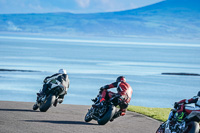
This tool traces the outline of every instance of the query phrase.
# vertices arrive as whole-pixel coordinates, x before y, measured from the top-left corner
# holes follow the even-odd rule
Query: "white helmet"
[[[65,69],[61,69],[57,72],[63,74],[67,74],[66,70]]]

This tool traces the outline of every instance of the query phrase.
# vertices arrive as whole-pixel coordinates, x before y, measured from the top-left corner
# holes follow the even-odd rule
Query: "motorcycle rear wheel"
[[[40,108],[39,108],[41,112],[46,112],[52,105],[55,101],[56,97],[57,96],[51,94],[47,97],[46,102],[45,100],[43,104],[41,104]]]
[[[101,125],[105,125],[109,120],[110,122],[110,120],[114,115],[116,111],[116,107],[114,105],[110,105],[108,108],[108,111],[103,115],[104,116],[98,119],[98,124]]]

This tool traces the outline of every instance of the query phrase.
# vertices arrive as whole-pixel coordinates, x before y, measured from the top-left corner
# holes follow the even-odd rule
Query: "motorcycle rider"
[[[187,107],[185,107],[185,103],[186,104],[194,103],[195,104],[194,108],[189,107],[191,108],[188,110],[200,111],[200,90],[197,94],[197,95],[190,99],[184,99],[178,102],[175,102],[174,105],[175,110],[180,104],[180,108],[176,111],[180,114],[183,112],[184,112],[185,109],[187,109]],[[172,120],[171,119],[173,115],[173,114],[174,113],[170,114],[168,120]],[[187,116],[184,120],[186,122],[188,122]]]
[[[197,94],[197,96],[192,97],[194,98],[188,99],[184,99],[178,102],[175,102],[175,106],[176,106],[183,103],[184,104],[196,103],[195,104],[196,106],[200,106],[200,90]]]
[[[194,125],[190,123],[191,121],[195,120],[199,121],[200,107],[200,90],[197,94],[197,95],[190,99],[184,99],[178,102],[175,102],[174,105],[174,109],[172,109],[170,113],[167,121],[162,124],[161,125],[158,129],[156,133],[161,133],[168,132],[166,133],[176,132],[178,129],[178,132],[192,132],[190,131],[191,129],[193,130],[191,125]],[[193,103],[195,104],[195,106],[187,105],[185,107],[185,104],[190,104]],[[186,128],[187,127],[189,128]]]
[[[131,87],[126,81],[125,77],[124,76],[120,76],[115,80],[117,81],[108,85],[106,85],[100,88],[100,92],[102,97],[100,101],[100,104],[98,105],[102,106],[106,100],[107,100],[112,97],[112,96],[117,95],[121,96],[123,99],[123,100],[122,104],[118,105],[120,106],[120,109],[118,113],[114,115],[112,119],[109,121],[113,121],[113,120],[121,115],[122,116],[124,116],[126,112],[126,110],[131,99],[132,94],[132,90],[133,91]],[[118,92],[119,93],[110,92],[112,91],[107,91],[108,89],[116,87]]]
[[[59,96],[59,98],[55,101],[53,105],[56,106],[57,106],[58,101],[61,105],[62,101],[63,103],[64,97],[67,93],[69,86],[70,81],[69,80],[68,75],[65,69],[60,69],[58,72],[58,73],[51,75],[53,76],[48,76],[44,79],[43,84],[44,82],[43,87],[43,88],[41,92],[36,94],[40,97],[41,97],[45,96],[48,90],[52,90],[51,89],[59,86],[60,87],[64,89],[65,91],[65,93],[64,94]]]
[[[181,107],[177,112],[183,112],[185,108],[184,104],[196,103],[195,104],[195,105],[194,109],[191,110],[200,110],[200,90],[197,94],[197,96],[192,97],[194,98],[188,99],[184,99],[178,102],[175,102],[174,106],[176,107],[181,104],[182,104]]]

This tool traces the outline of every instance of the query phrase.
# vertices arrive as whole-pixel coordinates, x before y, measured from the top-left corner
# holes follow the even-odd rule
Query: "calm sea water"
[[[114,82],[118,76],[123,75],[127,78],[127,82],[133,87],[133,96],[130,104],[133,105],[151,107],[171,107],[174,102],[185,98],[189,98],[195,95],[200,89],[200,76],[185,76],[163,75],[160,73],[168,72],[200,73],[200,44],[191,44],[159,43],[141,42],[118,40],[112,40],[74,39],[58,39],[46,38],[14,37],[0,36],[0,69],[33,70],[38,72],[23,72],[17,71],[13,72],[5,71],[0,71],[0,100],[13,101],[20,101],[35,102],[37,92],[41,89],[43,79],[47,76],[54,74],[61,68],[67,69],[71,83],[68,93],[65,97],[64,103],[69,104],[75,104],[88,105],[92,104],[91,99],[96,96],[100,87],[107,84]],[[116,91],[115,89],[111,89],[112,91]]]

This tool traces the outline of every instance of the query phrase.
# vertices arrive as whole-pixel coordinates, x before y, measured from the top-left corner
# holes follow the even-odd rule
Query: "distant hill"
[[[148,6],[136,9],[118,12],[99,13],[87,14],[58,13],[32,14],[0,14],[0,32],[17,32],[40,33],[49,33],[75,35],[86,35],[109,36],[122,36],[126,37],[137,36],[144,37],[146,36],[151,37],[180,38],[200,40],[200,0],[168,0]]]

